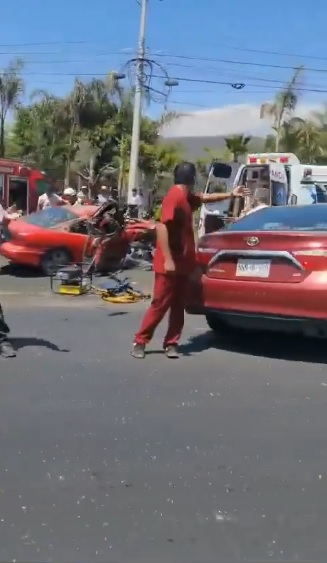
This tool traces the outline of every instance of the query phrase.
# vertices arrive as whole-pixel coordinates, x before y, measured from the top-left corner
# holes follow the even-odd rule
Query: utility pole
[[[138,47],[136,70],[136,78],[134,104],[132,135],[131,145],[130,164],[128,188],[128,203],[130,203],[132,196],[132,189],[137,188],[138,178],[138,164],[139,156],[140,134],[140,130],[142,107],[143,83],[143,72],[144,68],[145,46],[146,24],[148,4],[148,0],[141,0],[141,14]]]

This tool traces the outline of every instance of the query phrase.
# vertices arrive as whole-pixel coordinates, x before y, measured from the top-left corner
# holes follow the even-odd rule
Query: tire
[[[214,315],[208,314],[206,316],[206,320],[209,327],[215,334],[221,336],[224,330],[225,326],[223,322],[218,319]]]
[[[60,267],[70,264],[72,262],[72,258],[71,254],[67,249],[63,248],[55,248],[46,252],[41,261],[41,267],[42,271],[46,276],[50,276],[56,273]]]
[[[206,316],[206,320],[209,327],[214,333],[218,337],[222,340],[225,339],[229,340],[236,336],[242,330],[232,327],[226,323],[217,318],[215,315],[207,314]]]

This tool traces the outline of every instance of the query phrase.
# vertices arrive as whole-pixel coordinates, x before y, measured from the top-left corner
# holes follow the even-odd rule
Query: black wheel
[[[56,273],[61,266],[67,265],[72,262],[72,257],[70,253],[67,249],[63,248],[56,248],[50,250],[46,252],[41,261],[41,267],[42,271],[45,275],[50,276]]]
[[[232,327],[223,321],[219,319],[214,315],[209,314],[206,315],[206,320],[209,327],[214,333],[218,337],[221,339],[230,339],[237,335],[241,329],[239,329]]]
[[[214,333],[220,336],[224,331],[224,329],[226,325],[214,315],[208,314],[206,316],[206,320],[209,327]]]

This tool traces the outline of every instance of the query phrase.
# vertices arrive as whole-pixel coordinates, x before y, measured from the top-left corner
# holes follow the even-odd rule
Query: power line
[[[106,39],[61,40],[44,42],[32,42],[10,43],[1,43],[0,48],[23,47],[53,46],[70,45],[88,45],[92,44],[99,45],[111,44],[107,37]],[[276,56],[299,57],[297,58],[316,60],[322,60],[327,61],[327,58],[299,53],[289,53],[260,49],[239,47],[227,45],[222,45],[224,48],[244,52],[251,52],[261,54],[267,54]],[[2,54],[18,54],[15,52],[7,52]],[[28,54],[44,54],[37,51],[37,53],[25,53]],[[53,52],[48,54],[54,54]]]
[[[181,68],[187,68],[195,70],[200,70],[208,72],[224,74],[231,74],[239,79],[241,77],[250,80],[274,84],[285,85],[285,80],[267,78],[262,76],[253,76],[240,71],[234,71],[230,69],[198,66],[176,63],[172,63],[166,63],[166,66],[169,66]],[[61,60],[33,61],[25,61],[25,63],[30,65],[37,64],[74,64],[89,63],[94,62],[94,57],[91,59],[85,59],[71,60],[67,59]],[[323,86],[315,85],[311,84],[311,88],[323,88]],[[27,71],[23,71],[22,74],[28,75],[33,73]],[[34,72],[33,74],[42,76],[43,72]],[[120,66],[125,63],[121,62],[117,64]],[[78,70],[74,74],[79,75]],[[96,61],[102,63],[106,61]],[[48,74],[56,74],[52,72]]]
[[[108,39],[104,40],[67,40],[69,41],[62,40],[46,42],[42,42],[10,43],[4,43],[0,44],[0,47],[14,47],[37,46],[60,45],[69,45],[90,44],[94,44],[109,43]]]
[[[246,61],[240,61],[227,59],[223,59],[202,57],[183,55],[167,54],[159,53],[153,56],[160,57],[169,57],[178,59],[191,60],[206,62],[219,62],[229,64],[251,66],[266,68],[272,68],[290,70],[294,70],[302,65],[292,65],[294,66],[271,64],[265,63],[261,63]],[[321,72],[326,73],[327,69],[321,69],[305,67],[305,71],[317,72]]]
[[[260,76],[253,76],[238,70],[233,71],[232,69],[197,66],[172,62],[165,65],[180,68],[187,68],[195,70],[200,70],[208,72],[218,72],[222,75],[233,75],[235,78],[233,82],[237,81],[241,77],[248,80],[269,83],[284,86],[286,80],[273,79]],[[61,60],[25,61],[25,63],[30,65],[37,64],[72,64],[89,63],[94,62],[94,57],[91,59],[83,59],[73,60],[65,59]],[[45,75],[70,76],[79,75],[77,76],[105,75],[108,73],[98,73],[93,71],[93,73],[80,73],[77,71],[69,73],[53,72],[46,73],[33,71],[34,72],[26,71],[22,71],[22,75],[29,75],[40,76]],[[303,88],[303,91],[318,90],[325,88],[323,86],[312,84],[310,88]],[[117,66],[121,66],[125,63],[120,61]],[[106,61],[96,61],[102,63]],[[260,85],[252,85],[257,87]],[[121,55],[121,52],[116,52]]]
[[[174,76],[174,78],[180,82],[189,82],[194,83],[209,84],[226,85],[231,86],[231,81],[221,81],[191,78]],[[327,90],[320,89],[304,88],[299,87],[295,89],[298,91],[327,93]],[[245,86],[256,87],[261,87],[262,89],[262,84],[257,85],[255,84],[245,84]],[[283,87],[278,87],[270,86],[277,90],[283,90]],[[155,79],[158,76],[154,75]]]
[[[27,65],[40,64],[67,64],[74,64],[89,63],[94,62],[94,57],[99,56],[105,56],[107,57],[109,53],[103,53],[99,54],[96,54],[89,59],[79,59],[73,60],[69,59],[53,60],[30,60],[24,61]],[[207,67],[191,65],[183,64],[172,62],[168,62],[165,66],[173,66],[181,68],[188,68],[196,70],[202,70],[212,72],[218,72],[222,73],[231,72],[229,73],[235,72],[239,76],[239,71],[233,71],[225,68],[221,68]],[[243,76],[251,80],[258,80],[258,81],[274,83],[285,84],[285,80],[271,79],[263,77],[244,75]],[[118,52],[111,52],[113,53],[122,55],[124,53]],[[101,63],[106,61],[96,61]],[[126,56],[130,56],[128,53]]]
[[[244,52],[248,52],[260,54],[265,54],[279,56],[294,57],[304,59],[327,61],[326,57],[313,56],[300,54],[285,53],[276,51],[272,51],[259,49],[246,48],[238,47],[233,47],[225,46],[225,48],[232,50],[234,50]]]
[[[261,68],[272,68],[288,70],[293,70],[301,65],[284,65],[246,61],[202,57],[187,55],[180,55],[160,53],[148,53],[154,58],[158,57],[165,58],[189,60],[200,62],[206,62],[221,63],[235,65],[253,66]],[[94,53],[90,55],[90,60],[86,59],[79,59],[73,60],[69,59],[53,60],[38,60],[24,61],[28,64],[60,64],[69,63],[73,64],[93,61],[94,57],[101,56],[117,55],[129,57],[133,55],[133,51],[127,51],[121,50],[119,51],[109,51],[101,53]],[[305,67],[304,70],[312,72],[323,73],[327,73],[327,68],[321,69],[319,68]],[[58,52],[46,53],[37,52],[33,53],[23,53],[23,55],[58,55]],[[168,62],[167,65],[182,66],[178,63]],[[10,53],[7,53],[0,52],[0,55],[6,55]],[[254,50],[254,52],[262,53],[260,51]],[[321,60],[327,60],[327,58],[325,59],[321,58]]]
[[[25,76],[50,76],[83,77],[103,77],[108,76],[108,72],[99,73],[99,72],[86,73],[72,72],[44,72],[40,73],[36,72],[23,72],[22,75]],[[236,81],[222,81],[206,79],[201,79],[185,77],[173,76],[172,78],[178,81],[185,82],[190,82],[202,84],[223,85],[230,86]],[[327,90],[318,88],[312,88],[296,87],[296,91],[308,92],[323,93],[327,93]],[[245,83],[245,86],[258,88],[262,88],[262,84]],[[274,86],[273,84],[269,87],[275,90],[282,90],[285,88],[282,86]],[[155,78],[162,79],[162,76],[157,75],[153,74],[152,77]]]
[[[69,59],[55,60],[28,60],[24,62],[29,65],[38,64],[47,64],[45,65],[54,64],[69,64],[94,63],[94,56],[88,59],[79,59],[73,60]],[[204,67],[199,67],[192,65],[183,64],[172,62],[168,62],[165,66],[172,66],[182,68],[188,68],[196,70],[203,70],[211,72],[221,72],[219,73],[234,72],[224,68]],[[253,77],[247,75],[246,78],[253,80],[257,80],[267,82],[285,84],[285,80],[270,79],[263,77]],[[108,56],[107,52],[96,56]],[[107,61],[102,61],[99,60],[95,62],[103,63]],[[235,71],[238,75],[239,75],[239,71]],[[117,54],[122,54],[121,52],[117,52]]]

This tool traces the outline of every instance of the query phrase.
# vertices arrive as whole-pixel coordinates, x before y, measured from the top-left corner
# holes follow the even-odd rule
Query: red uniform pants
[[[171,345],[175,345],[179,342],[184,324],[184,311],[188,287],[188,276],[184,275],[168,274],[155,274],[155,278],[152,303],[145,315],[139,331],[135,335],[134,342],[141,345],[145,345],[151,340],[155,330],[160,322],[169,310],[169,314],[168,329],[164,341],[164,347]]]

